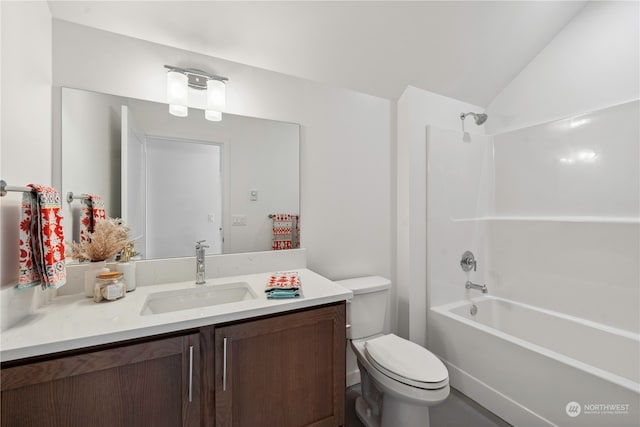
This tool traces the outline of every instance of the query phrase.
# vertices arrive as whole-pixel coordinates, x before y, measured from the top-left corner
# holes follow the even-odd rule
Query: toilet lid
[[[445,386],[448,382],[448,372],[442,361],[429,351],[421,346],[392,334],[388,334],[366,341],[365,348],[371,362],[385,374],[401,382],[418,387],[431,389]]]

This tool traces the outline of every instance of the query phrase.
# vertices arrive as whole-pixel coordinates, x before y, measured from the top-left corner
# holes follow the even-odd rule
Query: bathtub
[[[449,368],[451,385],[516,426],[640,426],[640,335],[582,319],[493,296],[481,297],[430,308],[428,348],[442,359]]]

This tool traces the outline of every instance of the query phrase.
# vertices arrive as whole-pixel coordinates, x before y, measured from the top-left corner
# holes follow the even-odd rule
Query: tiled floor
[[[431,408],[430,411],[430,427],[509,427],[509,424],[453,388],[451,388],[451,393],[445,402]],[[356,398],[360,395],[359,385],[347,388],[346,399],[346,427],[363,427],[363,425],[357,417],[354,407]]]

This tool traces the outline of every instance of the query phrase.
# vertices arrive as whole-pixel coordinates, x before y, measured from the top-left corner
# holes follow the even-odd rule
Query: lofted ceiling
[[[390,99],[397,99],[406,87],[410,85],[484,107],[524,68],[585,5],[584,1],[376,1],[319,1],[252,2],[240,1],[48,1],[53,18],[67,21],[324,83]]]

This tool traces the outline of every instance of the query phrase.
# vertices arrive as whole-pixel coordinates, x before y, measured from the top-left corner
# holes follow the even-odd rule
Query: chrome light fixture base
[[[164,65],[165,68],[169,70],[178,72],[183,74],[187,76],[188,80],[188,87],[198,90],[207,90],[207,80],[217,80],[223,82],[230,80],[225,77],[215,75],[201,70],[189,68],[182,68],[169,65]]]

